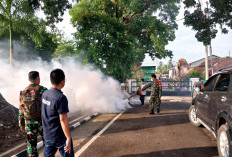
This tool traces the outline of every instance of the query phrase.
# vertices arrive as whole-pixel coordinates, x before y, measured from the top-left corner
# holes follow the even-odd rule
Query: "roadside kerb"
[[[83,124],[99,115],[99,113],[96,113],[92,115],[85,118],[79,122],[76,123],[70,126],[70,131],[72,131],[76,128]],[[20,152],[19,153],[12,156],[10,157],[23,157],[27,155],[27,150],[24,150]],[[2,154],[0,154],[0,157],[1,157],[17,149],[17,148],[18,147],[14,148],[10,150],[9,150],[6,152]],[[42,148],[43,146],[43,141],[41,141],[37,143],[37,148],[38,150]],[[25,145],[27,144],[23,144],[21,145]]]

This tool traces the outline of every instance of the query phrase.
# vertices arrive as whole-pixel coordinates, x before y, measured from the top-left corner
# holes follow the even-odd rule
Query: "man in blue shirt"
[[[44,153],[44,157],[54,157],[57,150],[58,148],[62,157],[63,157],[67,154],[74,157],[73,145],[72,143],[71,136],[69,128],[69,124],[67,114],[69,112],[68,105],[68,101],[66,97],[61,90],[65,85],[65,76],[64,72],[60,69],[56,69],[51,72],[50,77],[52,88],[43,93],[42,98],[42,109],[41,113],[42,117],[42,122],[45,144]]]

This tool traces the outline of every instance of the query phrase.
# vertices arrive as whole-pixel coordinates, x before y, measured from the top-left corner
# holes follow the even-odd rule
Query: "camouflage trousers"
[[[159,96],[151,96],[149,102],[149,106],[150,112],[154,112],[154,107],[156,103],[157,114],[158,113],[160,113],[160,109],[161,99],[160,100]]]
[[[28,120],[26,121],[26,125],[25,129],[26,127],[27,139],[27,152],[29,157],[38,157],[37,146],[37,137],[39,133],[43,139],[43,135],[42,122],[40,121],[41,122],[37,121],[32,121]]]

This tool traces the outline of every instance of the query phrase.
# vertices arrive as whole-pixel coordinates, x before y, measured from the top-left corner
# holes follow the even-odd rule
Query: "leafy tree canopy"
[[[59,44],[55,50],[54,55],[53,53],[53,57],[57,58],[70,57],[71,57],[76,53],[75,48],[73,42],[74,41],[63,41],[63,42]]]
[[[55,22],[59,22],[63,20],[63,18],[62,17],[66,9],[70,9],[72,6],[69,2],[69,0],[42,0],[44,1],[38,0],[21,0],[20,3],[18,1],[17,3],[21,4],[23,6],[22,9],[27,12],[31,12],[34,13],[38,10],[43,11],[43,12],[46,16],[46,21],[50,24],[54,24]],[[19,0],[14,0],[17,1]]]
[[[47,0],[43,1],[35,0],[0,0],[0,39],[10,39],[10,48],[13,52],[13,40],[19,40],[23,45],[28,44],[35,47],[40,52],[39,54],[42,58],[47,59],[50,57],[56,47],[57,37],[54,26],[53,27],[53,32],[49,33],[46,28],[48,24],[54,24],[52,23],[60,21],[65,9],[70,8],[70,4],[65,0],[57,0],[51,1]],[[42,10],[45,14],[47,20],[40,19],[34,15],[38,10]],[[51,54],[45,54],[49,52]]]
[[[215,38],[218,31],[217,30],[217,24],[219,24],[223,33],[228,33],[228,29],[224,26],[228,26],[231,30],[232,28],[232,14],[231,16],[232,8],[232,0],[209,0],[209,4],[203,4],[202,1],[196,0],[184,0],[185,8],[185,20],[184,24],[187,26],[190,26],[197,32],[195,36],[196,37],[198,41],[203,42],[204,45],[209,45],[211,44],[211,40]],[[189,11],[189,9],[191,9],[194,8],[193,12]],[[203,5],[207,7],[203,8]]]
[[[125,0],[79,0],[77,4],[71,9],[70,13],[72,17],[71,21],[77,29],[75,36],[77,40],[77,49],[81,50],[83,53],[87,62],[93,63],[110,75],[121,81],[131,76],[131,68],[135,65],[140,64],[144,58],[144,54],[147,53],[153,58],[164,58],[172,55],[172,52],[165,48],[169,41],[173,41],[175,38],[175,30],[177,29],[177,25],[175,21],[179,9],[177,5],[178,0],[135,0],[131,1]]]
[[[188,65],[188,63],[186,59],[182,58],[181,57],[178,61],[179,64],[184,65]]]

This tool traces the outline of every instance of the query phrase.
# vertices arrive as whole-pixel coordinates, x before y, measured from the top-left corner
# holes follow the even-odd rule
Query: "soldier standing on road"
[[[141,106],[145,105],[144,104],[146,93],[146,91],[142,91],[141,93],[140,91],[140,96]],[[140,89],[143,89],[141,88],[145,87],[146,83],[145,85],[144,79],[141,79]]]
[[[29,157],[36,157],[38,156],[37,147],[37,137],[38,133],[40,134],[43,139],[43,134],[41,118],[41,114],[42,96],[43,92],[47,90],[45,87],[38,85],[40,84],[40,80],[39,73],[36,71],[32,71],[30,72],[29,73],[29,80],[31,84],[22,91],[20,92],[19,105],[19,124],[21,131],[26,132],[27,134],[27,152]]]
[[[156,79],[156,75],[154,74],[151,75],[152,82],[146,85],[141,90],[140,88],[140,92],[144,91],[145,90],[150,87],[151,87],[151,94],[149,102],[149,106],[150,110],[149,114],[154,114],[154,103],[156,103],[157,107],[157,114],[160,114],[160,108],[162,93],[162,86],[161,82]]]

